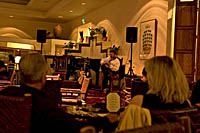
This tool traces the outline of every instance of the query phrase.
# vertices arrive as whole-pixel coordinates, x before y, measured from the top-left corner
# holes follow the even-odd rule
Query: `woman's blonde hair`
[[[32,82],[36,82],[41,81],[44,75],[45,74],[46,74],[48,70],[48,66],[46,62],[44,57],[39,53],[31,53],[27,54],[23,56],[22,57],[20,61],[19,66],[20,77],[22,81],[23,82],[27,82],[31,83]]]
[[[183,103],[189,96],[189,86],[185,76],[177,62],[171,58],[167,56],[157,56],[146,61],[145,64],[145,68],[147,72],[147,78],[149,86],[149,90],[148,93],[154,94],[160,96],[165,103],[170,103],[174,102]]]

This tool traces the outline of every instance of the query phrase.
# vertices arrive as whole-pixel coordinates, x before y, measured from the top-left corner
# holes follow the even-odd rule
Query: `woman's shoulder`
[[[150,101],[148,100],[153,101],[159,101],[160,103],[161,99],[159,96],[158,96],[154,94],[144,94],[144,100],[146,100]]]
[[[158,96],[151,94],[146,94],[145,96],[144,94],[143,102],[142,106],[151,110],[163,110],[161,109],[170,110],[183,108],[190,107],[190,105],[187,101],[187,100],[183,103],[174,102],[170,103],[166,103]]]

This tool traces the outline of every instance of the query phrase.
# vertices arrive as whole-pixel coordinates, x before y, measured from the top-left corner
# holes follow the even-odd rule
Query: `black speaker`
[[[46,30],[37,30],[37,42],[44,43],[46,43]]]
[[[137,34],[138,28],[136,27],[127,27],[126,32],[126,42],[131,43],[136,43],[137,41]]]

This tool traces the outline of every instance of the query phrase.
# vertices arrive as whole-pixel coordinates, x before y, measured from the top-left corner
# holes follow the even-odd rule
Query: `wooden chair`
[[[63,80],[62,83],[61,88],[78,88],[79,86],[78,82],[77,81]]]
[[[29,133],[30,131],[31,112],[32,104],[32,99],[31,94],[25,94],[24,97],[7,96],[1,95],[0,96],[0,132],[3,133]]]
[[[125,73],[125,65],[121,65],[123,64],[123,57],[122,59],[118,58],[120,61],[120,67],[117,73],[119,73],[117,75],[113,75],[111,71],[111,73],[110,76],[111,74],[110,81],[110,88],[111,92],[114,88],[118,88],[117,89],[117,90],[121,90],[121,79],[124,77]],[[115,86],[117,87],[115,87],[114,82],[115,81],[116,81],[119,83]]]
[[[83,127],[80,131],[80,133],[96,133],[96,129],[94,127],[90,126],[85,126],[87,127]]]
[[[158,123],[163,123],[174,122],[178,122],[185,126],[185,132],[187,133],[191,133],[191,130],[194,131],[196,130],[195,123],[198,123],[194,121],[199,117],[193,118],[194,113],[195,114],[197,114],[198,110],[196,107],[189,107],[187,108],[172,110],[153,110],[151,111],[152,121],[155,123],[153,124]]]
[[[52,102],[56,102],[54,103],[60,106],[62,102],[62,95],[60,94],[60,90],[62,83],[62,81],[60,80],[48,80],[47,79],[46,84],[43,90],[43,91],[48,94],[48,95],[52,100]]]
[[[146,94],[146,93],[148,90],[148,83],[145,83],[141,81],[134,81],[133,79],[132,83],[131,92],[131,97],[134,97],[136,95],[142,95]]]
[[[71,104],[76,103],[74,104],[78,103],[78,101],[82,100],[86,100],[87,92],[88,88],[90,84],[90,80],[92,79],[88,78],[85,77],[82,84],[81,89],[65,88],[61,88],[62,100],[63,103],[73,103]]]
[[[0,80],[0,91],[4,89],[6,86],[11,85],[12,85],[12,82],[8,80]]]
[[[54,70],[55,70],[54,74],[60,74],[61,76],[65,81],[66,77],[67,71],[68,58],[65,56],[57,56],[56,58],[55,56],[53,63],[54,61]]]
[[[166,124],[158,124],[146,127],[136,129],[123,131],[119,132],[120,133],[186,133],[185,130],[184,126],[179,123],[168,123]]]

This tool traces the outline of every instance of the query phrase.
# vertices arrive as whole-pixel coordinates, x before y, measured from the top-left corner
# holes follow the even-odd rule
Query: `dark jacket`
[[[76,119],[71,115],[66,113],[55,104],[55,102],[52,102],[48,95],[42,91],[28,86],[22,85],[20,88],[18,87],[7,88],[0,92],[0,94],[4,95],[13,96],[22,96],[26,93],[31,93],[32,95],[32,103],[31,122],[31,133],[48,132],[54,132],[58,133],[63,132],[63,131],[68,132],[68,131],[72,133],[75,132],[79,132],[80,128],[88,124],[74,120]]]
[[[189,103],[186,100],[183,104],[177,103],[179,102],[167,103],[163,102],[162,98],[159,96],[158,96],[151,94],[145,94],[143,100],[143,102],[142,107],[147,108],[150,110],[168,110],[179,109],[183,108],[190,107]]]

